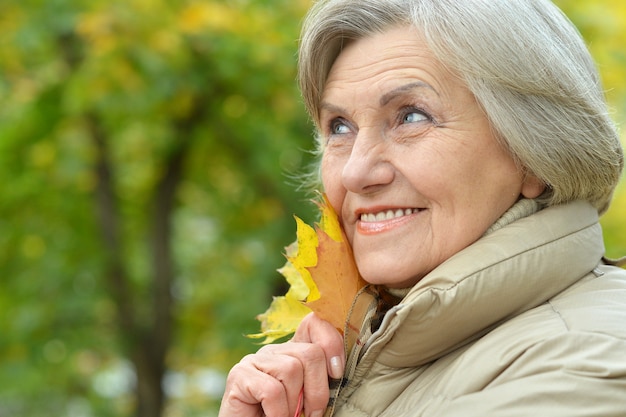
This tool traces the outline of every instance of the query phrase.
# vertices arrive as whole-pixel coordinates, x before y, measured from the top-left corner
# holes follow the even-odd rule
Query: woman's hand
[[[335,379],[342,377],[345,361],[342,336],[332,325],[310,313],[302,322],[291,341],[281,344],[264,346],[256,354],[248,355],[232,368],[227,379],[225,393],[222,400],[219,417],[254,417],[258,416],[285,417],[292,417],[301,411],[297,409],[301,391],[303,391],[304,414],[308,417],[322,417],[329,398],[328,376]]]

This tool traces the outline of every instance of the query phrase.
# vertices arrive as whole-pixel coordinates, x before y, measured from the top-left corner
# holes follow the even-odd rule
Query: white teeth
[[[364,213],[360,215],[360,220],[364,222],[378,222],[392,219],[410,215],[419,211],[418,209],[397,209],[396,211],[392,210],[382,211],[376,214],[372,213]]]
[[[377,221],[383,221],[387,219],[388,217],[386,212],[381,212],[377,214],[376,215],[375,217]]]

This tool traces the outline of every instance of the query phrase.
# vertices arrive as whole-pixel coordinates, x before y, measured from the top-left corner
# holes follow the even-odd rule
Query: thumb
[[[301,322],[292,340],[293,342],[312,343],[321,347],[324,353],[326,358],[328,374],[331,378],[338,379],[342,377],[344,372],[346,357],[344,346],[343,337],[339,331],[330,323],[321,319],[313,313],[309,313]]]

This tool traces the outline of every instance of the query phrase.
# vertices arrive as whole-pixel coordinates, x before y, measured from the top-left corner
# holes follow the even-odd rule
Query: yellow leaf
[[[249,336],[255,338],[265,337],[264,343],[271,343],[294,332],[304,316],[313,311],[321,318],[329,322],[340,331],[343,331],[344,324],[356,294],[365,284],[359,273],[349,244],[343,232],[337,216],[325,195],[318,205],[320,210],[320,220],[315,229],[296,217],[297,229],[297,240],[285,248],[287,263],[279,271],[288,281],[290,288],[285,296],[275,298],[267,311],[257,317],[261,322],[261,333]]]
[[[304,301],[307,297],[309,293],[309,288],[304,281],[301,275],[291,262],[287,261],[287,263],[277,271],[285,277],[290,286],[287,294],[297,300]]]
[[[266,312],[257,316],[257,318],[261,323],[261,333],[249,335],[247,336],[251,338],[266,338],[261,343],[268,344],[294,333],[297,327],[304,317],[312,311],[295,298],[286,295],[274,298],[270,306]]]
[[[296,256],[286,257],[300,274],[309,291],[307,300],[315,300],[319,298],[319,292],[309,272],[308,268],[315,266],[317,263],[317,254],[316,250],[318,243],[317,235],[314,229],[296,216],[297,230],[297,252]]]
[[[321,215],[321,219],[319,223],[319,227],[329,236],[334,240],[338,242],[344,240],[343,232],[339,222],[338,217],[333,208],[330,204],[326,196],[324,194],[323,198],[323,202],[318,205],[320,209]]]

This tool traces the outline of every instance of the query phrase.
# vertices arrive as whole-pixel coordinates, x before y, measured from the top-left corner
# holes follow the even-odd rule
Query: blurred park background
[[[0,0],[0,417],[89,416],[187,417],[216,415],[226,372],[237,360],[259,347],[244,335],[259,330],[254,316],[267,308],[273,294],[284,293],[284,283],[275,269],[283,265],[282,248],[295,238],[294,214],[312,222],[311,194],[298,189],[299,177],[311,167],[312,127],[304,112],[295,83],[296,48],[300,22],[311,0]],[[599,65],[616,121],[626,121],[626,4],[620,0],[559,0],[559,4],[582,31]],[[626,188],[622,185],[609,212],[603,218],[608,256],[626,255]]]

